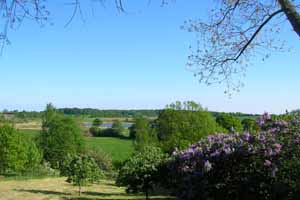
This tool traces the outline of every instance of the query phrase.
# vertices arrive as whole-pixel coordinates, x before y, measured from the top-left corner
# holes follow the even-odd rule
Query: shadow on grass
[[[83,196],[80,196],[74,197],[72,193],[61,192],[45,190],[24,189],[17,189],[14,191],[23,192],[27,192],[39,194],[52,195],[59,195],[61,200],[126,200],[126,198],[134,200],[145,200],[145,198],[143,197],[135,197],[135,195],[120,193],[110,193],[92,192],[87,191],[82,193]],[[174,200],[174,198],[164,198],[152,196],[150,199],[157,200]],[[87,196],[92,196],[90,197],[85,197]]]
[[[72,195],[71,193],[61,192],[55,191],[43,190],[27,189],[15,189],[15,191],[22,192],[26,192],[39,194],[52,195]]]
[[[62,197],[61,200],[126,200],[126,197],[123,196],[122,198],[113,197],[111,198],[101,197],[102,196],[98,197],[94,198],[96,197]],[[149,199],[154,200],[174,200],[174,198],[158,198],[152,197]],[[136,197],[136,198],[128,196],[128,199],[135,200],[145,200],[145,198],[141,197]]]

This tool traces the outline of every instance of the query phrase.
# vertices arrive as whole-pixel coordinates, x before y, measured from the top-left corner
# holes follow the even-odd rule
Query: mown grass
[[[113,162],[118,162],[126,160],[131,154],[133,151],[133,145],[132,140],[126,139],[117,138],[109,137],[84,137],[85,142],[87,148],[95,148],[100,149],[111,156]],[[39,130],[34,130],[26,129],[24,130],[20,130],[20,132],[29,138],[33,138],[41,133],[40,132]]]
[[[72,186],[71,184],[65,182],[66,178],[48,178],[44,179],[38,179],[22,181],[9,180],[9,181],[0,179],[0,200],[65,200],[124,200],[126,199],[141,200],[146,198],[142,194],[136,195],[129,195],[125,193],[125,189],[114,185],[114,181],[102,180],[99,184],[88,187],[83,187],[81,196],[79,196],[77,192],[77,188]],[[152,196],[151,199],[170,199],[169,197],[159,196]]]

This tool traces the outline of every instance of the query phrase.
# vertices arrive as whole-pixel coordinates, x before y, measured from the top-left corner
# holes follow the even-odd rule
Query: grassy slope
[[[40,179],[21,181],[0,181],[0,200],[65,200],[102,200],[106,199],[115,200],[130,199],[141,200],[145,197],[141,195],[126,195],[124,188],[120,188],[115,186],[113,181],[109,181],[103,180],[99,185],[95,185],[88,187],[84,187],[82,190],[83,194],[79,197],[77,192],[77,188],[73,187],[72,185],[65,182],[65,178],[48,178],[44,179]],[[162,197],[157,196],[150,199],[165,199]]]
[[[87,148],[99,148],[103,150],[105,152],[111,155],[113,161],[122,161],[129,157],[132,152],[133,152],[133,148],[132,141],[130,140],[116,138],[104,137],[94,138],[96,137],[85,137],[86,144]],[[40,133],[39,132],[38,130],[19,130],[23,133],[30,138],[32,138]]]

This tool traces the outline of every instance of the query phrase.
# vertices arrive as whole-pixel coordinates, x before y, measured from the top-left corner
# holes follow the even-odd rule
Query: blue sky
[[[193,100],[199,102],[210,110],[239,112],[260,113],[267,111],[273,113],[281,113],[285,111],[300,108],[299,78],[300,70],[299,65],[300,39],[291,31],[288,25],[281,37],[294,47],[290,53],[275,53],[268,61],[254,60],[244,80],[245,87],[230,99],[223,92],[225,86],[206,86],[198,83],[197,79],[186,69],[185,64],[189,53],[188,48],[195,40],[195,36],[180,29],[185,19],[205,17],[209,6],[205,3],[194,0],[185,3],[181,1],[163,8],[155,1],[148,7],[141,3],[137,6],[136,1],[128,0],[127,9],[137,12],[128,14],[120,14],[109,4],[105,9],[99,5],[83,5],[85,23],[77,16],[69,27],[63,28],[72,13],[72,8],[58,1],[50,6],[53,26],[47,25],[42,28],[32,22],[26,22],[16,31],[10,31],[9,35],[12,44],[6,47],[5,51],[0,60],[0,110],[5,108],[10,109],[42,110],[47,102],[51,102],[58,107],[90,107],[102,109],[117,109],[162,108],[167,104],[177,100]]]

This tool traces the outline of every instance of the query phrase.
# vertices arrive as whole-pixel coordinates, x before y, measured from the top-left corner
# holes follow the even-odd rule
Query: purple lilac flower
[[[274,150],[278,155],[281,151],[282,146],[280,144],[276,143],[277,144],[274,144],[275,149]]]
[[[204,170],[205,172],[209,172],[212,168],[212,165],[207,159],[204,164]]]
[[[264,165],[264,166],[269,167],[273,164],[272,163],[270,160],[265,160]]]

